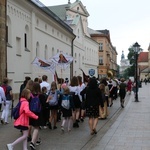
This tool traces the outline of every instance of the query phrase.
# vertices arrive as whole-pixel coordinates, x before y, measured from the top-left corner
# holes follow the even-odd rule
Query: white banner
[[[70,65],[73,60],[73,57],[64,53],[57,53],[56,55],[49,59],[61,68],[61,69],[65,69]]]
[[[48,60],[40,59],[37,57],[36,57],[31,64],[33,64],[33,65],[42,69],[53,73],[54,74],[55,74],[55,70],[56,66],[52,61]]]

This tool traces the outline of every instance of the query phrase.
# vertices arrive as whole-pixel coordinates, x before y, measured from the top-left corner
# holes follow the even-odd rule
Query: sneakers
[[[12,144],[7,144],[7,149],[9,150],[13,150],[13,148]]]
[[[42,143],[40,137],[39,139],[36,143],[36,146],[40,145]]]
[[[33,150],[35,150],[36,149],[34,144],[31,142],[30,144],[30,148]]]
[[[47,129],[47,126],[42,127],[45,129]]]
[[[62,133],[64,133],[64,127],[62,125],[61,128]]]

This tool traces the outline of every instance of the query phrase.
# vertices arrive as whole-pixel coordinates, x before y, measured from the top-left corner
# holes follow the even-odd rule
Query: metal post
[[[138,82],[137,68],[137,62],[138,64],[137,60],[138,62],[138,53],[136,51],[135,56],[136,62],[136,66],[135,70],[136,68],[135,74],[136,88],[135,98],[135,102],[139,102],[138,99],[138,85],[139,87]]]

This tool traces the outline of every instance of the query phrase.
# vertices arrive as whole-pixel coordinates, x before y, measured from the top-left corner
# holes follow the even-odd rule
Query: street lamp
[[[136,84],[135,95],[135,102],[139,102],[138,97],[138,85],[139,87],[138,78],[138,71],[137,73],[138,67],[138,53],[140,50],[140,46],[137,42],[133,45],[133,49],[135,53],[135,66],[136,64],[135,69],[135,80]]]

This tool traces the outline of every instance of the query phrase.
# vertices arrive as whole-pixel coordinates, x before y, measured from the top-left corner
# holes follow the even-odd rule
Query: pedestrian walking
[[[3,102],[5,106],[6,104],[6,99],[4,91],[2,87],[0,85],[0,111],[1,109],[2,104]]]
[[[33,89],[33,85],[34,81],[30,79],[31,80],[28,80],[26,84],[25,89],[28,89],[32,92],[30,93],[34,92],[31,90]],[[31,139],[31,134],[32,126],[29,126],[28,133],[29,131],[28,136],[28,142],[31,141],[32,137]],[[30,96],[29,103],[30,103],[31,98],[31,94]]]
[[[21,94],[21,96],[20,100],[21,104],[19,112],[20,115],[19,118],[14,121],[14,127],[17,129],[22,130],[22,136],[17,139],[13,142],[8,144],[7,145],[8,150],[13,150],[15,146],[16,145],[21,142],[23,142],[23,148],[21,149],[26,150],[28,149],[27,146],[28,129],[29,123],[29,117],[36,119],[38,119],[38,116],[34,114],[34,113],[29,110],[29,103],[28,101],[30,97],[30,93],[31,93],[29,89],[24,89]]]
[[[32,138],[31,141],[30,146],[32,150],[36,150],[35,149],[36,144],[37,146],[41,144],[41,139],[39,137],[39,130],[40,126],[44,126],[43,118],[42,107],[41,92],[41,88],[39,83],[38,82],[34,82],[33,85],[32,92],[30,96],[29,104],[30,106],[30,110],[38,116],[38,119],[36,120],[32,118],[30,118],[29,123],[30,127],[31,125],[33,129],[31,130],[33,130],[32,134]]]
[[[104,105],[102,97],[101,92],[97,84],[97,80],[95,78],[91,78],[89,81],[88,85],[82,92],[81,90],[81,95],[87,94],[86,95],[85,105],[86,109],[86,115],[89,119],[89,123],[90,133],[91,135],[96,134],[97,134],[97,130],[96,129],[98,121],[99,113],[99,104],[102,108],[102,113],[103,111],[103,109]]]
[[[19,98],[20,100],[21,94],[21,93],[26,86],[27,83],[30,79],[31,81],[31,78],[27,76],[26,76],[24,81],[22,85],[21,83],[20,89]]]
[[[67,86],[63,88],[63,94],[60,95],[59,101],[59,105],[61,108],[61,109],[63,120],[62,119],[61,129],[63,133],[65,129],[65,125],[66,126],[69,133],[71,131],[72,117],[72,110],[74,110],[74,105],[72,97],[72,95],[69,95],[70,91],[68,87]]]
[[[5,90],[4,91],[6,99],[6,103],[3,103],[2,107],[3,109],[1,117],[1,123],[4,124],[8,124],[9,122],[8,123],[8,118],[10,110],[10,108],[13,98],[12,88],[8,83],[9,79],[8,81],[8,78],[4,78],[3,81],[3,83],[1,87]]]
[[[42,87],[46,87],[47,89],[47,95],[49,93],[50,89],[50,84],[46,81],[48,81],[48,79],[47,75],[43,75],[42,78],[42,82],[40,84],[42,90]]]
[[[127,87],[126,83],[123,82],[125,81],[124,78],[123,79],[122,77],[121,82],[119,86],[119,90],[120,102],[122,108],[124,108],[124,105],[126,93]]]
[[[52,129],[52,123],[53,125],[53,129],[57,129],[56,123],[57,125],[57,119],[58,105],[58,99],[60,92],[61,91],[57,90],[57,85],[55,81],[54,80],[51,84],[51,88],[49,93],[48,96],[47,101],[45,102],[49,103],[50,108],[50,112],[49,125],[48,123],[49,129]]]
[[[79,126],[78,122],[79,124],[79,118],[80,114],[81,102],[80,98],[79,94],[80,96],[80,91],[78,79],[76,76],[73,76],[70,83],[69,90],[70,88],[70,93],[71,93],[73,97],[73,101],[75,109],[74,108],[73,115],[73,126],[74,128],[78,128]]]
[[[78,95],[80,96],[81,104],[80,117],[81,122],[85,121],[84,120],[85,114],[85,105],[84,107],[85,101],[85,96]],[[83,84],[82,77],[81,76],[77,76],[79,83],[79,87],[80,93],[86,86],[84,82]]]
[[[104,93],[104,99],[103,97],[104,101],[104,107],[103,111],[104,110],[102,114],[101,105],[100,108],[100,119],[106,119],[109,113],[108,111],[109,101],[108,103],[109,91],[109,87],[108,87],[106,79],[104,79],[106,78],[102,79],[101,83],[99,88],[100,88],[102,93]]]
[[[109,92],[110,93],[109,96],[109,106],[111,107],[113,104],[113,98],[114,92],[113,88],[114,90],[113,84],[111,78],[108,82]]]
[[[41,99],[43,111],[42,110],[43,114],[44,128],[45,130],[47,127],[48,122],[49,124],[49,120],[50,112],[49,105],[50,104],[46,103],[48,96],[46,93],[47,93],[47,88],[46,87],[42,87],[42,90]]]
[[[127,83],[127,91],[129,94],[130,96],[132,89],[132,82],[130,78]]]

